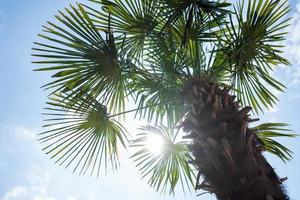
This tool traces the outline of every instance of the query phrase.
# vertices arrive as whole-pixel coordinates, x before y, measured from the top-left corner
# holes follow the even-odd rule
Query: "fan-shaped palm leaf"
[[[176,141],[178,132],[174,132],[174,129],[169,129],[163,125],[162,127],[150,126],[149,125],[141,128],[143,132],[137,135],[137,137],[132,143],[132,147],[134,147],[138,150],[131,157],[134,161],[141,172],[143,176],[143,178],[148,177],[148,183],[158,191],[161,190],[164,194],[168,189],[169,193],[173,193],[176,185],[180,182],[183,188],[186,187],[190,188],[194,183],[195,179],[195,175],[191,167],[188,163],[192,158],[186,144],[184,142],[180,142]],[[161,138],[163,145],[159,153],[157,152],[153,152],[147,145],[148,138],[155,135]]]
[[[94,16],[93,20],[98,24],[100,29],[110,26],[114,31],[120,35],[117,39],[117,44],[121,45],[126,51],[129,56],[133,56],[139,58],[144,50],[146,49],[147,43],[152,37],[156,37],[158,31],[156,30],[161,20],[160,12],[157,0],[126,0],[128,1],[116,0],[112,1],[106,0],[92,0],[92,2],[99,3],[102,7],[102,11],[96,10],[90,7],[86,6],[89,10],[92,16]],[[110,21],[106,20],[110,17]]]
[[[88,15],[79,3],[78,8],[71,6],[71,9],[65,8],[66,15],[62,12],[55,18],[62,24],[60,26],[48,21],[48,26],[44,26],[44,30],[47,34],[38,35],[50,44],[36,42],[36,47],[32,49],[38,53],[32,55],[43,59],[34,63],[42,64],[48,66],[36,70],[39,71],[59,71],[53,75],[56,80],[44,86],[47,89],[54,88],[53,93],[57,91],[72,91],[71,96],[77,95],[82,93],[88,93],[93,96],[100,96],[102,103],[109,105],[109,109],[114,111],[119,110],[123,110],[124,104],[126,81],[126,71],[130,64],[125,60],[121,51],[117,49],[114,42],[114,38],[109,29],[106,33],[106,39],[103,39],[100,32],[98,31]],[[109,102],[105,101],[109,98]]]
[[[288,137],[293,138],[297,136],[296,134],[291,133],[291,130],[287,129],[288,124],[282,123],[265,123],[256,126],[251,129],[255,131],[255,132],[262,142],[266,151],[267,151],[279,157],[283,162],[290,160],[292,157],[292,151],[275,140],[272,138],[277,137]]]
[[[274,105],[277,99],[273,92],[270,91],[270,87],[281,92],[285,87],[271,76],[270,72],[277,64],[290,64],[287,60],[280,55],[282,52],[280,42],[284,40],[285,32],[283,30],[288,24],[289,19],[284,18],[288,11],[287,1],[268,0],[248,1],[248,5],[245,10],[244,0],[235,8],[237,25],[234,25],[235,20],[231,19],[231,27],[228,26],[224,37],[220,39],[218,59],[222,60],[216,67],[221,71],[227,71],[230,75],[230,82],[236,89],[236,93],[238,97],[244,105],[250,105],[254,108],[256,112],[263,109],[263,106],[267,108]]]
[[[284,18],[289,10],[287,5],[287,1],[282,2],[270,0],[248,1],[247,9],[244,8],[244,0],[235,8],[237,25],[233,25],[235,20],[231,19],[231,27],[227,27],[227,32],[225,37],[221,39],[221,43],[218,55],[219,65],[215,66],[221,71],[226,70],[230,75],[231,84],[236,88],[236,93],[238,97],[244,105],[251,105],[256,111],[263,110],[263,106],[268,108],[276,103],[277,97],[269,90],[272,88],[282,92],[285,87],[271,76],[270,72],[277,64],[290,64],[287,60],[280,55],[282,46],[278,43],[284,40],[285,32],[282,31],[288,24],[289,19]]]
[[[67,167],[72,164],[75,165],[74,172],[77,171],[81,174],[90,170],[91,175],[96,173],[98,177],[104,161],[105,170],[107,170],[109,166],[111,170],[115,170],[118,166],[118,145],[120,144],[125,147],[128,141],[126,131],[120,123],[113,119],[109,118],[106,107],[91,97],[87,95],[79,97],[74,101],[71,102],[67,94],[58,94],[50,98],[52,100],[47,103],[50,106],[45,109],[49,112],[43,114],[50,117],[44,121],[49,122],[44,127],[49,128],[49,130],[42,132],[39,139],[45,146],[43,149],[46,153],[51,155],[51,158],[56,158],[56,162]]]
[[[184,28],[182,31],[178,32],[182,39],[182,44],[185,45],[191,35],[198,35],[197,33],[203,34],[204,32],[203,25],[212,25],[210,29],[214,28],[216,24],[222,24],[222,20],[227,13],[228,15],[229,11],[225,9],[230,5],[230,3],[222,2],[224,3],[211,1],[193,0],[161,0],[163,5],[161,10],[163,14],[166,18],[166,21],[164,25],[165,28],[169,28],[180,21],[183,22]],[[212,36],[207,39],[211,41]]]

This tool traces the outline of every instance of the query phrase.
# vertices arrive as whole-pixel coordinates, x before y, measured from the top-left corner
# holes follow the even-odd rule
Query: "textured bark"
[[[267,161],[262,154],[263,149],[263,145],[255,133],[248,128],[248,123],[255,121],[249,118],[249,113],[251,107],[240,108],[238,101],[235,101],[235,97],[229,94],[229,88],[222,89],[213,83],[200,79],[194,79],[183,88],[182,95],[189,108],[189,113],[184,117],[183,121],[179,124],[187,133],[186,137],[191,139],[190,149],[195,157],[195,161],[190,161],[196,166],[198,171],[197,189],[203,189],[215,194],[218,200],[287,200],[289,199],[285,193],[281,180]],[[203,182],[199,183],[200,177],[203,177]]]

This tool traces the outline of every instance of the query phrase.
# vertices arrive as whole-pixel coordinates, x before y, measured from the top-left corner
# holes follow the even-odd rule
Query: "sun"
[[[153,154],[157,155],[161,153],[163,149],[164,144],[164,140],[163,137],[157,134],[151,134],[149,135],[148,135],[146,143],[147,149],[153,153]]]

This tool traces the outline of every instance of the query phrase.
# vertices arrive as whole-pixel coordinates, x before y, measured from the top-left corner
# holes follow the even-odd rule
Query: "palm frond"
[[[177,121],[181,116],[183,112],[184,106],[183,108],[183,103],[179,93],[178,88],[174,87],[170,85],[166,85],[154,76],[155,77],[151,76],[147,77],[140,77],[135,83],[136,87],[139,87],[138,92],[137,98],[138,108],[148,107],[145,109],[138,109],[137,114],[142,118],[146,118],[148,122],[153,122],[154,119],[156,124],[157,123],[161,122],[164,118],[167,119],[170,125]],[[143,89],[138,86],[144,84]]]
[[[99,30],[109,26],[113,29],[115,33],[119,34],[120,37],[117,38],[117,44],[121,46],[126,51],[128,55],[136,58],[140,58],[142,54],[145,50],[148,42],[152,37],[156,37],[157,33],[157,26],[160,24],[161,18],[158,1],[156,0],[129,0],[125,1],[119,0],[115,0],[111,1],[107,0],[90,0],[96,3],[102,7],[102,10],[96,10],[90,7],[86,6],[93,17],[95,23],[99,24]]]
[[[242,102],[243,105],[251,105],[257,111],[274,106],[278,99],[271,90],[272,89],[282,92],[286,87],[271,76],[270,72],[274,70],[275,66],[281,64],[288,65],[289,61],[281,56],[283,46],[279,43],[285,39],[286,32],[283,31],[288,25],[289,18],[285,18],[290,9],[286,1],[268,0],[249,0],[246,9],[243,0],[235,8],[235,18],[230,20],[231,23],[225,29],[225,34],[220,38],[220,42],[218,47],[219,65],[215,66],[220,71],[227,71],[231,77],[229,80],[236,90],[235,93]]]
[[[79,172],[79,174],[84,174],[89,170],[91,175],[100,175],[101,168],[103,167],[105,171],[117,169],[119,165],[118,150],[118,146],[121,145],[125,148],[128,143],[127,132],[121,124],[112,118],[109,118],[106,107],[89,95],[82,96],[77,98],[76,101],[71,101],[69,95],[61,93],[63,94],[57,94],[51,97],[46,108],[47,112],[43,114],[48,118],[44,120],[48,123],[42,127],[49,129],[39,134],[39,139],[44,146],[43,149],[47,154],[51,155],[51,159],[56,159],[55,163],[68,167],[71,165],[75,166],[73,172]]]
[[[168,51],[169,47],[163,45],[166,43],[162,41],[155,45],[153,44],[150,50],[145,55],[144,66],[144,70],[137,71],[133,76],[133,79],[131,87],[136,94],[136,101],[138,104],[138,108],[140,108],[151,105],[157,105],[155,106],[151,106],[146,109],[140,109],[137,113],[140,117],[145,118],[150,122],[155,118],[155,123],[160,122],[165,118],[168,120],[170,127],[182,116],[184,108],[182,99],[180,94],[180,90],[187,79],[189,75],[188,76],[189,61],[183,52],[179,50]]]
[[[288,148],[281,144],[277,141],[272,138],[285,137],[293,138],[299,136],[296,134],[290,132],[292,131],[286,128],[286,127],[290,125],[283,123],[264,123],[251,128],[251,129],[255,131],[255,132],[262,142],[265,149],[276,156],[278,156],[284,163],[292,158],[292,151],[288,149]]]
[[[147,177],[149,185],[157,190],[163,193],[167,191],[172,194],[176,185],[180,182],[183,188],[188,187],[188,190],[194,184],[195,180],[195,175],[192,168],[188,163],[192,158],[187,146],[183,141],[179,142],[175,140],[177,140],[178,132],[175,131],[164,126],[160,127],[147,125],[141,128],[143,132],[137,135],[137,137],[132,143],[132,147],[136,148],[136,151],[131,157],[136,164],[142,174],[143,178]],[[148,141],[153,135],[160,137],[162,144],[161,148],[159,152],[153,152],[148,145]],[[157,145],[160,141],[157,141]]]
[[[36,53],[32,55],[41,59],[33,63],[48,66],[37,69],[36,71],[57,71],[52,77],[57,79],[45,85],[44,88],[53,90],[52,93],[61,91],[65,92],[72,91],[71,96],[77,95],[83,93],[88,93],[93,96],[101,98],[103,104],[108,105],[109,111],[118,111],[124,109],[124,99],[126,95],[126,85],[127,81],[126,76],[130,63],[123,57],[123,53],[117,49],[114,41],[114,37],[110,30],[106,30],[106,39],[103,39],[102,34],[97,29],[89,16],[84,9],[82,5],[78,4],[78,7],[71,6],[71,9],[66,8],[64,13],[59,11],[59,15],[55,16],[58,21],[57,24],[50,22],[44,28],[45,33],[38,36],[46,42],[35,42],[36,47],[32,48]]]
[[[193,0],[161,0],[163,5],[161,9],[163,14],[166,18],[164,26],[164,29],[168,29],[173,26],[182,27],[183,29],[179,31],[177,29],[176,33],[178,33],[182,40],[182,45],[186,45],[189,39],[189,38],[193,39],[193,35],[197,37],[207,35],[210,37],[206,37],[208,41],[212,41],[212,33],[205,33],[207,29],[212,29],[221,24],[224,18],[229,12],[226,8],[231,4],[224,2]]]

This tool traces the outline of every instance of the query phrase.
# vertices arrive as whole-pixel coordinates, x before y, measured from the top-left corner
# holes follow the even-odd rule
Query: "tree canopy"
[[[276,105],[278,99],[273,91],[283,92],[286,87],[271,75],[278,65],[289,65],[289,61],[282,56],[283,45],[289,20],[287,16],[290,9],[287,1],[269,0],[242,0],[233,5],[225,1],[177,0],[90,0],[89,4],[80,3],[69,6],[55,15],[55,22],[47,22],[34,45],[34,63],[40,66],[36,71],[51,71],[53,80],[42,87],[49,92],[49,100],[45,109],[45,131],[40,134],[40,141],[45,144],[43,150],[60,165],[71,166],[80,174],[89,173],[98,177],[102,169],[116,170],[119,165],[118,151],[120,147],[136,149],[131,157],[140,171],[143,178],[147,178],[149,185],[164,192],[173,193],[175,187],[178,183],[193,188],[197,178],[189,161],[193,158],[187,147],[187,141],[182,139],[182,133],[175,127],[188,110],[182,98],[181,93],[184,86],[195,77],[201,77],[231,89],[243,106],[251,106],[254,110],[253,114],[257,114]],[[258,125],[253,128],[265,146],[266,150],[278,156],[284,161],[291,159],[291,151],[272,138],[277,137],[294,137],[284,123],[267,123]],[[135,112],[136,118],[145,120],[150,124],[141,128],[141,132],[132,138],[122,124],[129,112]],[[153,134],[162,136],[164,147],[158,156],[147,148],[146,141]],[[135,105],[134,109],[128,110],[128,101]]]

